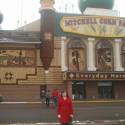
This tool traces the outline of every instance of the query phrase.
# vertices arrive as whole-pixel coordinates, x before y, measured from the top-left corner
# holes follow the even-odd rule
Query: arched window
[[[123,44],[121,51],[122,64],[122,65],[124,68],[125,70],[125,44]]]
[[[83,42],[84,41],[82,41],[79,39],[75,39],[77,38],[70,40],[67,46],[68,52],[68,69],[71,71],[84,71],[85,69],[85,46]]]
[[[112,46],[110,42],[108,41],[100,41],[97,43],[96,50],[96,57],[97,71],[107,71],[105,72],[109,71],[112,71],[113,67],[113,61],[112,50]]]

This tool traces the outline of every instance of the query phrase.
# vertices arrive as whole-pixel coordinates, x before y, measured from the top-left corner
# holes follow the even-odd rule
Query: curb
[[[125,100],[95,100],[97,101],[94,100],[92,101],[73,101],[73,103],[86,103],[84,104],[89,103],[125,103]]]
[[[125,125],[125,119],[121,119],[119,120],[98,120],[92,121],[86,120],[88,121],[73,121],[73,125],[96,125],[94,124],[99,125],[110,125],[115,124],[113,125],[118,124],[124,123]],[[11,124],[13,123],[9,124],[0,124],[1,125],[61,125],[58,123],[17,123]]]
[[[74,104],[85,104],[90,103],[90,104],[94,103],[92,104],[97,103],[97,104],[100,103],[125,103],[125,100],[98,100],[94,101],[96,100],[90,101],[85,101],[87,100],[83,101],[73,101]],[[42,102],[40,101],[36,102],[0,102],[0,104],[42,104]]]

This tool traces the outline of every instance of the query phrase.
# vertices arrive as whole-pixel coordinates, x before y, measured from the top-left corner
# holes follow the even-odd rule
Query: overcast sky
[[[40,4],[39,1],[41,0],[0,0],[0,10],[4,15],[4,19],[2,25],[2,29],[6,29],[10,30],[10,29],[12,30],[22,25],[26,24],[35,20],[39,19],[40,15],[38,12],[39,8],[40,8]],[[65,12],[65,10],[68,12],[80,13],[78,8],[77,3],[78,0],[55,0],[55,7],[57,11],[61,12]],[[115,3],[114,9],[117,10],[115,9],[119,10],[120,14],[120,16],[125,17],[125,0],[116,0]],[[65,9],[65,5],[66,7],[67,5],[67,9]]]

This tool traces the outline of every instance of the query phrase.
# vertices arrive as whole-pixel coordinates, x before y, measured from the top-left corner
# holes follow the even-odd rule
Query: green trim
[[[85,0],[87,1],[83,0],[79,0],[79,8],[81,12],[85,12],[84,11],[87,7],[94,8],[99,8],[112,9],[114,5],[114,0]]]

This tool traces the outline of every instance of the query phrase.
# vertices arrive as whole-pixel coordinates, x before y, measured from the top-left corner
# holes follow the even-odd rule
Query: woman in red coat
[[[67,93],[67,91],[66,93],[65,91],[61,93],[61,97],[59,97],[58,102],[58,106],[57,111],[58,109],[58,115],[59,121],[61,125],[69,125],[70,119],[74,118],[73,117],[73,113],[72,102]]]

